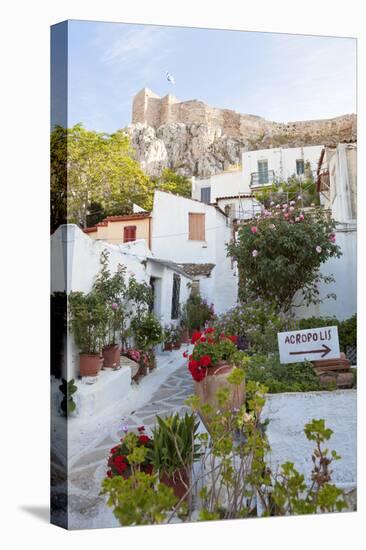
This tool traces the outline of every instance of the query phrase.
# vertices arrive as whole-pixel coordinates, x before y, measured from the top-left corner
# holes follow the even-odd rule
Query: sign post
[[[289,363],[327,359],[340,358],[340,353],[338,335],[338,327],[335,326],[316,328],[277,333],[280,357],[280,362],[285,364]]]

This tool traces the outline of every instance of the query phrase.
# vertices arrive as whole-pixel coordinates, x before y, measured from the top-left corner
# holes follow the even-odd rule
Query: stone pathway
[[[183,415],[189,408],[183,404],[188,396],[194,393],[193,381],[184,364],[168,377],[164,383],[153,394],[151,398],[144,406],[132,411],[121,419],[118,429],[111,429],[110,433],[104,433],[100,440],[95,441],[84,450],[82,456],[78,455],[74,461],[70,460],[68,481],[69,497],[69,529],[98,528],[120,526],[111,511],[106,505],[103,497],[98,494],[107,468],[107,460],[110,448],[114,446],[123,436],[122,426],[126,425],[129,430],[136,431],[137,426],[144,425],[148,433],[155,424],[155,415],[158,414],[163,417],[175,412]]]

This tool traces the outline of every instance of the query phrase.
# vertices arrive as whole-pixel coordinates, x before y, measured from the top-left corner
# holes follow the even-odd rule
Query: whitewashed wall
[[[250,193],[250,189],[245,182],[244,176],[242,170],[237,170],[233,171],[229,171],[214,175],[207,178],[193,178],[192,185],[192,199],[201,200],[201,189],[207,187],[211,187],[211,203],[214,203],[218,197],[232,196],[241,193]]]
[[[311,169],[314,173],[317,169],[317,165],[323,146],[315,146],[281,149],[283,148],[275,148],[244,152],[242,156],[242,162],[243,178],[245,187],[250,191],[251,173],[259,171],[257,163],[260,160],[268,160],[268,170],[274,170],[276,176],[283,180],[286,180],[296,173],[296,159],[304,159],[305,163],[310,162]]]
[[[336,293],[337,299],[326,299],[321,303],[307,307],[295,308],[295,314],[297,318],[316,316],[334,316],[340,320],[347,319],[357,312],[357,234],[355,225],[347,225],[345,224],[336,231],[336,242],[341,248],[343,255],[339,258],[332,258],[321,266],[321,272],[325,275],[333,274],[336,283],[327,284],[321,283],[319,287],[320,293],[320,297],[323,298],[330,293]]]
[[[215,305],[215,310],[220,313],[227,310],[235,305],[237,292],[237,279],[231,266],[231,262],[227,255],[226,245],[230,240],[230,229],[227,218],[214,207],[197,201],[159,191],[155,192],[154,201],[152,231],[152,252],[157,258],[166,259],[179,263],[214,263],[215,267],[211,274],[212,281],[202,279],[200,284],[203,296]],[[189,226],[188,213],[205,213],[206,226],[205,241],[192,241],[188,239],[188,232]]]
[[[312,467],[311,454],[315,444],[307,440],[303,431],[304,425],[314,419],[324,419],[326,426],[332,429],[334,433],[325,446],[331,450],[335,449],[342,459],[332,464],[333,476],[333,482],[341,486],[350,487],[356,484],[357,474],[356,468],[357,454],[357,395],[356,390],[340,390],[331,392],[286,393],[267,395],[266,403],[261,416],[262,420],[267,418],[270,420],[267,430],[268,439],[272,450],[270,454],[270,464],[274,471],[281,464],[287,461],[294,462],[295,466],[305,477],[308,481]]]

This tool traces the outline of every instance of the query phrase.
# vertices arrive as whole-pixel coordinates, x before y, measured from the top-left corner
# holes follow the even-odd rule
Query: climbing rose
[[[330,242],[335,243],[336,241],[336,234],[332,233],[329,238]]]
[[[258,253],[258,252],[256,249],[252,251],[252,255],[253,257],[257,257]]]
[[[299,219],[301,221],[303,221],[305,217],[304,214],[300,214]]]
[[[295,205],[295,201],[293,200],[291,200],[289,204],[292,206]]]
[[[258,232],[258,228],[256,226],[252,226],[251,228],[251,232],[254,234]]]
[[[300,217],[295,217],[295,222],[299,222],[300,221]]]
[[[322,251],[322,250],[321,246],[317,245],[319,246],[316,246],[316,251],[319,255]]]
[[[114,310],[117,310],[118,308],[118,304],[114,302],[111,304],[111,308]]]

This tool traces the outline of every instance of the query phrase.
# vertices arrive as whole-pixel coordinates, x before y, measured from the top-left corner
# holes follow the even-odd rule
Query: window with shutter
[[[124,243],[131,242],[136,240],[136,226],[125,226],[124,229],[123,241]]]
[[[175,274],[173,276],[173,281],[172,302],[171,315],[171,319],[178,319],[179,315],[179,307],[180,287],[181,279],[179,275]]]
[[[298,160],[296,160],[296,171],[297,175],[303,175],[305,172],[305,167],[304,160],[300,159]]]
[[[201,202],[203,202],[209,204],[211,200],[211,188],[209,187],[203,187],[205,188],[201,188]]]
[[[204,241],[205,239],[205,214],[197,213],[189,213],[189,240],[193,240]]]

